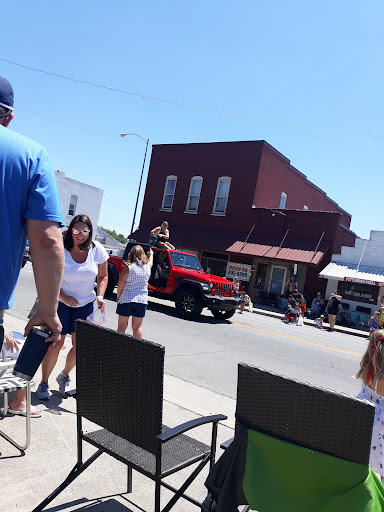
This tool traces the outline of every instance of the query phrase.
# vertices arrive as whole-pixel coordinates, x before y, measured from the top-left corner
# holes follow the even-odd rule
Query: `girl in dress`
[[[384,476],[384,449],[383,451],[384,422],[384,329],[374,331],[370,334],[368,346],[366,351],[360,363],[360,369],[355,378],[363,380],[362,389],[358,395],[358,398],[366,399],[376,405],[375,418],[372,433],[372,437],[370,459],[369,465],[375,472],[379,474],[382,481]]]

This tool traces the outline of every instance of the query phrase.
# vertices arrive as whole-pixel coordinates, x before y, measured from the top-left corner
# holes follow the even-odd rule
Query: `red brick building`
[[[153,148],[139,228],[131,236],[138,240],[147,240],[151,229],[166,219],[170,225],[171,242],[179,248],[195,251],[201,260],[203,267],[217,274],[230,275],[228,262],[242,263],[248,270],[244,280],[249,282],[248,291],[254,299],[260,290],[278,292],[284,289],[283,281],[288,279],[296,266],[300,288],[311,295],[324,286],[323,281],[317,278],[318,266],[330,261],[331,254],[339,252],[341,245],[353,245],[355,236],[349,229],[351,217],[303,174],[292,166],[289,160],[265,141],[230,142],[154,145]]]

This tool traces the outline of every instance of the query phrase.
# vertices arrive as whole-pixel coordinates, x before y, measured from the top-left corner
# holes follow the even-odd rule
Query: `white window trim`
[[[169,212],[172,211],[173,204],[176,190],[177,182],[177,176],[173,175],[169,175],[166,179],[164,189],[162,201],[162,207],[161,205],[160,211],[165,211]],[[175,180],[175,187],[172,199],[172,203],[170,207],[169,208],[165,208],[164,205],[164,201],[165,199],[168,182],[170,180]]]
[[[226,209],[227,207],[230,190],[231,182],[231,177],[225,176],[223,176],[218,179],[217,184],[216,190],[214,203],[213,206],[213,210],[211,215],[218,216],[226,216]],[[225,208],[224,209],[224,213],[215,211],[216,207],[217,199],[217,195],[219,190],[219,186],[221,181],[228,181],[229,183],[228,194],[226,198]]]
[[[279,209],[286,209],[287,198],[287,194],[284,192],[282,192],[281,195],[280,200]]]
[[[183,213],[193,214],[197,214],[198,210],[199,202],[201,194],[202,187],[203,181],[203,177],[201,176],[194,176],[191,178],[188,196],[186,206],[185,212]],[[201,183],[200,191],[198,196],[196,210],[189,210],[188,207],[190,200],[193,181],[193,180],[200,181]]]

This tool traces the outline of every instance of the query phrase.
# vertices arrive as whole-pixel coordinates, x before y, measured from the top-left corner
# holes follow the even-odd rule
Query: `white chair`
[[[29,447],[31,439],[31,397],[30,382],[25,381],[13,375],[12,370],[16,362],[15,360],[6,360],[5,346],[3,342],[2,355],[0,363],[0,394],[4,394],[4,402],[3,409],[0,409],[0,415],[3,421],[8,411],[8,393],[13,392],[17,390],[26,388],[26,432],[25,441],[22,445],[13,438],[2,430],[0,430],[0,436],[4,438],[17,448],[21,450],[24,450]],[[4,329],[1,325],[0,330],[0,339],[3,338],[4,333]]]

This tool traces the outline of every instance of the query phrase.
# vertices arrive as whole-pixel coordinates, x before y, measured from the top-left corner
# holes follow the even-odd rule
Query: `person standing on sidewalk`
[[[328,313],[329,327],[327,330],[329,332],[333,332],[336,320],[336,317],[338,313],[340,304],[342,299],[342,296],[338,294],[338,290],[335,290],[331,295],[329,300],[325,311]]]
[[[65,396],[65,392],[69,390],[70,380],[69,374],[76,364],[76,344],[75,321],[79,319],[84,320],[93,313],[95,300],[98,308],[104,311],[106,304],[104,296],[108,281],[108,272],[107,261],[109,257],[107,252],[99,242],[92,240],[93,228],[90,218],[86,215],[79,214],[72,219],[64,238],[65,258],[64,270],[59,297],[58,314],[62,324],[61,339],[52,350],[48,351],[42,362],[42,379],[36,392],[37,397],[41,400],[50,400],[48,380],[56,364],[60,350],[64,343],[66,334],[70,334],[72,339],[72,347],[67,356],[64,370],[56,377],[60,394]],[[94,290],[95,279],[97,283],[97,295]]]
[[[20,272],[26,242],[28,236],[33,262],[33,268],[39,302],[38,310],[26,325],[24,334],[26,337],[34,326],[43,326],[49,333],[47,340],[55,343],[60,340],[61,324],[57,314],[57,306],[64,261],[62,235],[59,228],[64,226],[63,218],[56,180],[51,161],[45,149],[34,141],[7,129],[14,116],[14,96],[11,84],[5,78],[0,77],[0,230],[2,271],[0,275],[0,351],[3,345],[4,333],[3,321],[5,311],[12,307],[14,299],[14,292]],[[17,414],[25,414],[25,390],[19,390],[14,394],[8,409]],[[31,416],[38,416],[35,409],[31,409]]]

